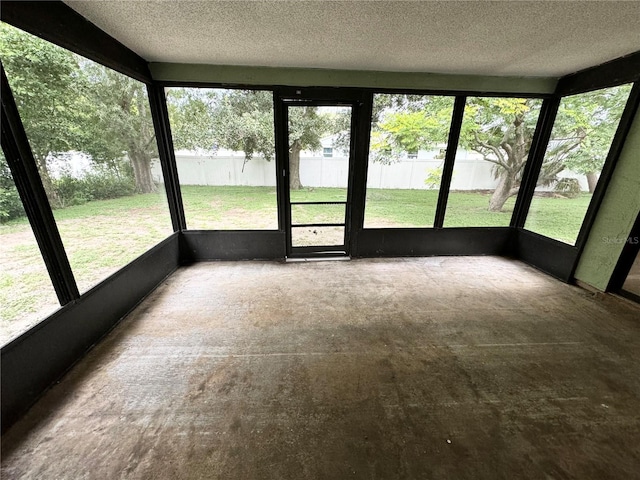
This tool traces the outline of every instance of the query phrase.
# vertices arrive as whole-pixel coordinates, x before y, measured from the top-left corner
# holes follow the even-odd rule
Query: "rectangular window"
[[[173,232],[161,173],[158,166],[157,146],[146,89],[144,84],[43,40],[5,24],[0,24],[0,54],[50,203],[79,289],[83,292],[132,261]]]
[[[333,148],[329,147],[324,147],[323,150],[323,156],[326,157],[333,157]]]
[[[459,142],[455,160],[444,222],[444,227],[466,227],[509,226],[515,202],[521,183],[523,170],[526,164],[542,102],[538,99],[468,97],[466,103]]]
[[[630,92],[631,85],[619,86],[562,98],[553,128],[525,225],[526,229],[571,245],[575,244],[598,181]]]
[[[212,230],[247,229],[270,229],[278,229],[276,183],[274,119],[272,92],[261,90],[222,89],[214,88],[167,88],[166,93],[178,171],[187,225],[188,229]]]
[[[455,97],[391,94],[374,94],[373,114],[368,166],[364,228],[433,227],[443,167]]]
[[[0,347],[30,328],[60,307],[39,249],[24,210],[4,156],[0,151]]]

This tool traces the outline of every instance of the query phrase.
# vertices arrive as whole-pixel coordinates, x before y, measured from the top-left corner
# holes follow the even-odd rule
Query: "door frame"
[[[614,292],[640,303],[640,297],[633,292],[629,292],[623,289],[624,284],[629,273],[636,259],[640,253],[640,212],[638,212],[635,222],[627,238],[615,268],[609,281],[606,291]]]
[[[339,89],[307,87],[282,87],[274,90],[276,146],[276,161],[278,188],[278,203],[279,229],[285,233],[286,251],[286,258],[305,258],[335,256],[349,257],[354,254],[356,232],[362,229],[364,210],[364,190],[368,150],[372,95],[365,92],[349,89]],[[291,205],[289,182],[288,113],[289,106],[344,106],[351,107],[351,119],[348,174],[347,185],[347,197],[345,201],[344,244],[339,246],[292,247],[292,236]],[[367,127],[364,136],[363,125]],[[366,143],[366,147],[364,152],[362,146]]]

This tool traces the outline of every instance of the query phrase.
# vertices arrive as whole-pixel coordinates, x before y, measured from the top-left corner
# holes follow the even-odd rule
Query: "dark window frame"
[[[157,91],[170,86],[250,89],[275,91],[283,86],[235,84],[215,82],[156,81],[152,78],[146,61],[85,19],[60,1],[48,3],[46,11],[40,2],[28,1],[4,1],[1,14],[4,21],[53,43],[80,54],[105,66],[142,81]],[[357,88],[362,94],[371,96],[375,93],[428,95],[539,98],[552,104],[559,101],[563,96],[571,95],[632,82],[640,81],[640,51],[560,78],[555,91],[547,94],[524,92],[505,92],[429,89],[391,88]],[[184,230],[184,212],[180,211],[181,202],[175,162],[168,148],[172,141],[170,128],[163,112],[167,104],[154,94],[154,100],[150,99],[163,171],[170,174],[165,178],[174,231]],[[546,148],[544,134],[550,119],[552,125],[555,113],[551,107],[540,113],[538,128],[534,136],[535,152],[531,152],[522,185],[529,181],[526,190],[521,187],[510,225],[511,229],[522,230],[531,200],[531,178],[535,172],[536,162],[541,162]],[[607,160],[607,168],[600,177],[599,185],[603,185],[596,200],[592,200],[575,247],[581,252],[601,202],[602,196],[618,157],[620,148],[612,148]],[[633,115],[623,115],[618,128],[616,144],[621,146],[625,140]],[[355,90],[347,87],[326,87],[337,93],[343,90]],[[75,28],[59,29],[56,22],[64,24]],[[366,179],[366,165],[358,170]],[[631,108],[629,101],[625,112]],[[51,21],[53,15],[57,22]]]
[[[163,142],[168,136],[158,129],[162,124],[162,107],[166,102],[153,102],[154,85],[150,75],[146,76],[148,65],[142,58],[85,20],[61,2],[48,2],[45,16],[41,3],[32,1],[18,2],[3,2],[1,13],[3,21],[20,30],[142,83],[147,87],[147,93],[163,175],[167,179],[174,178],[170,171],[175,163],[163,153]],[[51,207],[47,199],[13,95],[5,70],[2,67],[2,101],[3,129],[2,146],[35,236],[61,306],[65,306],[87,294],[135,261],[129,262],[81,294],[72,271]],[[165,187],[174,233],[180,230],[181,197],[165,179]],[[77,32],[72,33],[67,42],[56,27],[52,29],[52,18],[66,25],[77,27],[82,34],[94,35],[87,48],[77,44]],[[144,255],[165,241],[166,237],[140,254]],[[28,19],[21,17],[26,11],[34,14]]]
[[[80,294],[51,208],[46,195],[30,145],[23,125],[3,66],[0,64],[1,80],[1,122],[2,134],[1,138],[2,148],[39,249],[61,307],[79,298]]]
[[[239,230],[235,229],[211,230],[203,230],[214,232],[248,232],[252,231],[269,232],[279,231],[284,233],[283,221],[280,204],[282,196],[278,171],[282,168],[278,162],[277,135],[276,125],[278,119],[275,96],[278,88],[274,86],[267,86],[202,82],[163,82],[154,82],[150,88],[161,92],[156,94],[164,102],[157,108],[161,115],[159,123],[163,126],[162,135],[158,135],[156,129],[156,138],[161,137],[166,149],[171,149],[168,152],[167,173],[172,180],[174,201],[180,205],[176,210],[179,216],[177,219],[180,223],[181,228],[174,231],[204,231],[196,229],[191,229],[187,227],[183,201],[181,193],[179,177],[168,112],[168,106],[166,98],[166,88],[193,88],[227,90],[245,90],[271,92],[272,94],[274,137],[274,149],[276,157],[276,190],[278,218],[278,229],[265,229],[255,230],[247,229]],[[165,173],[163,166],[163,174]]]
[[[236,258],[255,244],[254,236],[228,232],[179,232],[145,254],[74,302],[2,348],[2,362],[9,367],[2,370],[2,430],[6,431],[47,388],[62,375],[155,285],[181,263],[202,259]],[[509,254],[535,265],[565,281],[570,281],[579,256],[576,248],[524,231],[522,227],[527,211],[525,191],[521,188],[512,228],[479,229],[369,230],[366,235],[357,235],[351,240],[363,247],[362,251],[372,256],[439,254]],[[146,61],[82,17],[62,2],[23,2],[4,0],[0,12],[1,19],[19,28],[159,89],[169,86],[210,86],[230,88],[228,84],[205,82],[159,82],[152,78]],[[555,117],[552,106],[563,96],[634,82],[640,81],[640,51],[630,55],[561,78],[552,94],[538,94],[473,91],[365,88],[359,89],[364,97],[363,107],[371,117],[372,93],[399,93],[459,96],[536,97],[549,102],[536,139],[536,158],[541,162],[546,146],[543,135]],[[172,178],[165,177],[165,185],[176,182],[175,167],[167,150],[172,138],[161,105],[156,105],[154,125],[158,139],[165,147],[159,146],[160,159]],[[270,232],[264,246],[265,255],[278,251],[283,236]],[[361,141],[356,147],[363,158],[367,158],[369,126],[359,131]],[[364,210],[364,191],[356,192],[354,187],[354,217]],[[619,143],[623,142],[634,116],[628,114],[619,126]],[[98,311],[98,322],[83,322],[89,312],[95,313],[98,305],[108,305],[107,312]],[[366,178],[367,164],[356,166],[355,174]],[[621,149],[615,149],[609,162],[614,166]],[[120,298],[132,292],[132,285],[137,286],[134,296],[127,299]],[[253,88],[275,91],[278,86],[270,87],[261,85]],[[26,173],[17,173],[20,181],[29,182]],[[516,245],[505,251],[501,246],[511,241]],[[359,225],[362,233],[362,218],[353,218],[354,225]],[[425,251],[425,243],[433,244],[437,249]],[[585,239],[594,218],[590,217],[589,225],[585,225]],[[180,228],[180,218],[174,218],[174,228]],[[530,158],[529,179],[535,172]],[[42,221],[47,212],[39,212],[35,215]],[[45,229],[45,238],[52,240],[53,234]],[[56,274],[63,274],[61,266],[55,266]],[[593,203],[594,217],[600,204]],[[278,115],[278,102],[274,101],[276,119]],[[46,363],[42,361],[42,351],[47,353]],[[246,90],[251,85],[239,85]],[[169,201],[181,202],[180,197]],[[502,237],[498,244],[494,237]]]

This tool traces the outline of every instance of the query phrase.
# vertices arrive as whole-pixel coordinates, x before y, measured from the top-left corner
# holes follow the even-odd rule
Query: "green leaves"
[[[241,90],[227,90],[219,92],[220,98],[219,102],[214,109],[208,111],[207,115],[211,122],[211,140],[218,146],[236,151],[244,151],[247,162],[257,154],[269,161],[275,156],[275,147],[272,93],[267,91]]]
[[[4,23],[0,23],[0,57],[8,76],[25,129],[28,135],[34,155],[44,160],[50,153],[63,152],[78,148],[78,138],[73,134],[74,126],[77,122],[77,100],[81,93],[77,80],[79,66],[76,56],[70,52],[19,30]]]
[[[381,130],[385,131],[389,134],[388,138],[392,141],[395,146],[407,152],[413,152],[433,146],[435,140],[441,136],[441,125],[436,116],[431,116],[422,111],[417,112],[393,113],[385,117],[385,121],[379,124]]]
[[[317,107],[300,107],[296,106],[289,108],[289,142],[290,146],[296,143],[304,150],[317,150],[321,148],[321,138],[331,133],[334,125],[332,118],[329,114],[320,114]]]
[[[266,91],[186,88],[169,88],[166,93],[175,148],[194,150],[204,152],[215,152],[219,147],[237,151],[244,151],[247,161],[257,154],[270,161],[275,156],[275,148],[272,95]]]
[[[133,168],[137,191],[148,192],[155,190],[151,177],[150,168],[151,159],[157,156],[154,131],[145,87],[142,83],[5,24],[0,24],[0,52],[35,159],[38,164],[44,185],[52,205],[59,206],[60,200],[55,193],[47,161],[71,151],[84,152],[95,162],[118,172],[118,163],[124,158],[136,164]]]
[[[620,86],[566,97],[562,99],[554,126],[545,161],[551,164],[561,164],[565,169],[584,174],[598,173],[602,169],[630,91],[631,85]]]
[[[269,161],[275,157],[274,118],[272,93],[268,91],[185,88],[169,88],[166,93],[175,148],[213,152],[218,148],[244,152],[247,161],[258,155]],[[294,106],[289,109],[289,142],[303,149],[317,150],[321,147],[320,138],[335,131],[344,118],[319,112],[316,107]]]
[[[371,135],[370,154],[374,161],[385,164],[389,164],[399,161],[405,154],[435,148],[439,145],[446,145],[454,101],[453,97],[435,97],[411,95],[389,95],[381,94],[374,97],[374,121]]]

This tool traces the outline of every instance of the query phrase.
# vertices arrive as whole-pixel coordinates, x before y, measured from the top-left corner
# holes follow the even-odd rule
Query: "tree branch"
[[[150,146],[155,139],[155,132],[150,138],[148,142],[145,144],[144,149],[145,150]]]
[[[504,167],[504,168],[508,168],[504,159],[503,153],[496,147],[487,143],[481,141],[478,136],[476,131],[474,133],[474,137],[477,144],[482,147],[490,151],[495,154],[498,158],[498,164]],[[486,156],[484,152],[479,151],[485,158],[485,160],[490,161]],[[497,162],[492,162],[495,163]]]
[[[563,159],[568,154],[580,146],[581,142],[576,142],[570,145],[566,144],[559,145],[556,150],[555,148],[552,152],[553,157],[559,160]]]
[[[510,144],[505,140],[504,139],[501,143],[501,147],[506,151],[508,156],[510,156],[512,153],[512,148]]]
[[[489,158],[483,154],[483,159],[486,161],[502,167],[505,168],[507,168],[507,166],[501,162],[497,160],[492,160],[494,159]],[[482,155],[482,152],[478,152],[481,153]]]

